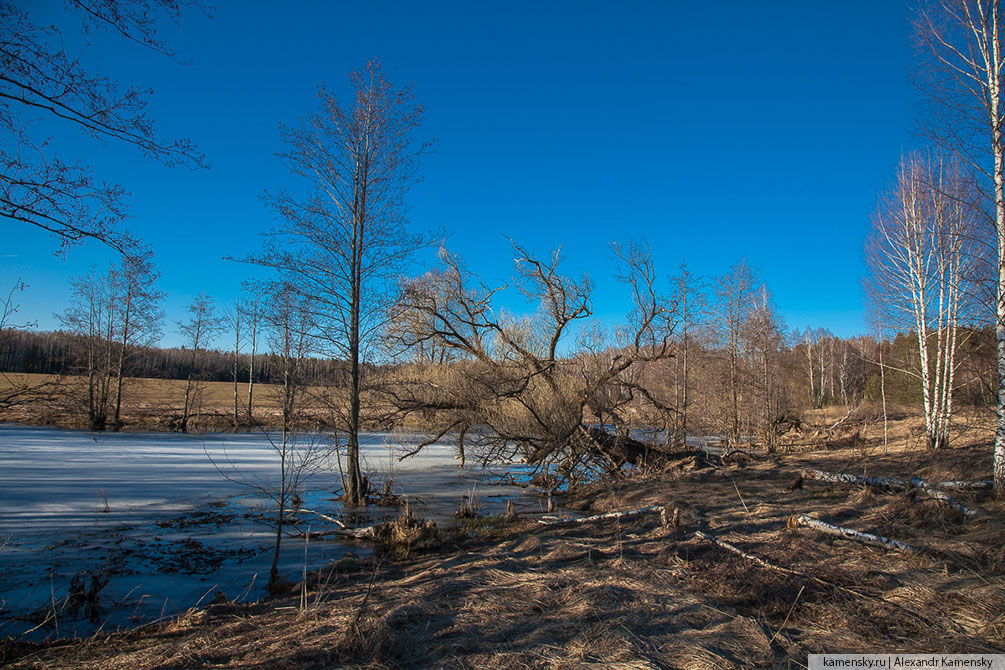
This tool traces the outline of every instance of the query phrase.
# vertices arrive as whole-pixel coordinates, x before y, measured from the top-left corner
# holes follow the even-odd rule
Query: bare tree
[[[757,391],[761,396],[761,415],[759,430],[765,443],[770,450],[774,450],[776,443],[776,436],[774,421],[778,414],[778,394],[776,390],[778,377],[778,353],[783,344],[784,326],[775,308],[767,287],[763,283],[756,297],[748,319],[742,328],[741,335],[746,344],[745,348],[752,354],[758,373]]]
[[[974,193],[969,179],[952,163],[931,162],[916,155],[902,161],[894,189],[874,218],[874,229],[866,252],[873,283],[872,293],[881,302],[885,321],[899,325],[916,336],[918,348],[917,366],[910,372],[920,380],[928,444],[935,448],[947,446],[950,438],[956,357],[961,320],[967,318],[973,292],[969,285],[976,276],[981,260],[975,234]]]
[[[52,120],[104,144],[110,141],[136,146],[145,156],[168,165],[201,166],[203,158],[187,140],[166,141],[157,136],[144,108],[151,91],[132,88],[124,89],[100,72],[88,69],[78,58],[66,52],[61,35],[55,27],[40,25],[31,20],[30,11],[10,1],[0,3],[0,125],[5,140],[0,144],[0,216],[39,227],[59,239],[61,252],[80,240],[95,239],[129,256],[136,250],[136,240],[116,226],[126,216],[125,189],[94,179],[90,168],[69,157],[61,156],[56,141],[33,132],[34,119]],[[177,22],[184,4],[197,4],[174,0],[73,0],[65,3],[68,10],[78,15],[83,34],[98,29],[120,35],[124,40],[170,55],[170,49],[155,37],[159,14]]]
[[[935,66],[933,80],[924,87],[930,93],[936,115],[933,134],[944,146],[958,154],[975,175],[980,175],[992,188],[988,198],[993,205],[997,288],[995,305],[998,385],[997,420],[993,465],[994,492],[997,499],[1005,498],[1005,153],[1003,89],[1005,85],[1005,53],[1003,49],[1003,19],[1000,0],[933,0],[919,10],[915,28]]]
[[[231,371],[233,386],[233,429],[236,433],[240,426],[240,412],[239,383],[241,356],[241,351],[246,335],[245,310],[240,300],[235,300],[227,308],[224,314],[223,320],[227,328],[233,336],[233,359]]]
[[[319,108],[294,127],[283,127],[281,133],[287,148],[281,155],[294,174],[304,179],[310,191],[304,199],[284,191],[266,197],[283,222],[268,238],[264,253],[248,261],[274,268],[309,301],[317,342],[324,352],[341,358],[349,363],[348,399],[334,394],[338,428],[347,433],[347,503],[356,505],[365,503],[365,481],[359,463],[360,399],[363,385],[361,364],[386,318],[393,281],[414,252],[428,243],[427,238],[410,233],[406,227],[405,194],[416,179],[419,163],[428,146],[413,139],[424,115],[409,89],[396,89],[385,79],[380,64],[371,60],[363,70],[349,75],[354,97],[347,106],[322,87],[318,94]]]
[[[186,308],[190,315],[187,321],[178,323],[179,332],[185,339],[185,345],[190,351],[189,369],[184,392],[183,412],[179,426],[181,432],[188,432],[192,412],[200,399],[203,384],[199,368],[200,355],[209,345],[219,332],[221,328],[220,320],[215,316],[215,306],[212,298],[204,292],[200,292]]]
[[[613,343],[595,329],[582,330],[576,350],[562,352],[574,331],[592,315],[591,284],[586,277],[576,281],[559,273],[560,256],[556,253],[542,261],[515,243],[516,287],[539,308],[528,318],[498,315],[493,303],[496,295],[507,287],[489,288],[456,257],[441,251],[441,268],[407,283],[398,308],[420,316],[397,322],[410,325],[390,335],[404,350],[431,343],[455,353],[456,361],[445,365],[414,364],[400,369],[380,389],[398,416],[421,413],[434,430],[435,436],[417,445],[408,456],[452,431],[458,432],[461,453],[469,443],[484,461],[521,456],[529,463],[548,468],[553,464],[567,478],[581,467],[594,466],[616,473],[625,461],[640,464],[655,454],[643,444],[586,426],[586,415],[609,416],[625,406],[620,400],[612,404],[609,398],[647,392],[632,377],[633,368],[672,357],[675,346],[671,339],[676,321],[676,305],[655,291],[656,275],[648,248],[638,244],[613,247],[621,276],[629,288],[634,308]]]
[[[266,316],[270,333],[271,348],[278,355],[282,382],[273,389],[281,411],[281,431],[278,440],[270,437],[270,442],[280,461],[280,477],[278,490],[269,489],[268,493],[275,501],[277,508],[276,537],[273,560],[270,572],[270,585],[274,585],[279,577],[278,564],[285,515],[295,499],[304,478],[314,472],[325,459],[326,451],[320,447],[317,434],[303,431],[302,417],[306,385],[303,378],[302,362],[311,348],[309,332],[312,326],[309,317],[310,305],[287,286],[279,288],[272,297]]]
[[[116,294],[117,286],[113,280],[112,273],[99,273],[95,268],[89,274],[74,279],[71,283],[71,303],[65,312],[56,316],[63,326],[75,335],[82,351],[78,358],[83,359],[85,385],[83,389],[88,427],[92,430],[105,430],[107,426],[114,355]]]
[[[707,309],[707,302],[703,287],[688,269],[686,263],[681,263],[679,274],[671,278],[673,297],[678,307],[680,330],[680,343],[678,360],[681,368],[677,405],[680,419],[677,441],[680,446],[685,446],[688,428],[688,411],[690,404],[688,393],[690,381],[689,356],[691,342],[695,328],[701,325],[702,316]]]
[[[717,278],[715,288],[716,300],[715,311],[716,325],[720,339],[726,350],[729,360],[729,390],[731,397],[731,418],[730,439],[732,444],[738,443],[740,436],[740,374],[741,338],[742,330],[754,307],[754,299],[757,289],[756,279],[745,261],[741,259],[728,273]]]
[[[115,431],[122,427],[121,413],[123,385],[126,375],[127,367],[136,347],[150,347],[160,339],[163,312],[158,305],[165,295],[154,287],[160,275],[154,266],[149,253],[137,254],[130,259],[125,260],[112,270],[111,278],[117,300],[115,305],[118,353],[115,375],[116,383],[113,415],[111,425]]]
[[[259,321],[262,315],[261,310],[261,298],[257,292],[251,290],[251,294],[243,303],[246,325],[245,329],[249,348],[247,407],[247,417],[249,424],[254,424],[253,398],[255,375],[255,365],[259,334]]]

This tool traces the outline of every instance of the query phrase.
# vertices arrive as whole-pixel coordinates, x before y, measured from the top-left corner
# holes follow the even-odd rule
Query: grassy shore
[[[918,494],[809,481],[793,485],[804,468],[886,477],[919,475],[930,481],[988,479],[991,459],[985,416],[966,426],[955,447],[935,453],[918,447],[916,417],[901,418],[889,424],[884,448],[882,422],[848,420],[839,429],[827,430],[840,412],[814,414],[788,448],[777,454],[754,453],[720,462],[691,454],[676,455],[658,470],[583,490],[562,503],[589,515],[661,504],[669,511],[572,525],[542,525],[534,519],[489,520],[424,551],[376,553],[372,559],[342,563],[314,574],[286,594],[250,606],[219,602],[169,621],[91,639],[34,644],[6,642],[1,660],[14,668],[317,668],[338,666],[366,668],[805,668],[808,653],[955,652],[1005,652],[1005,508],[984,492],[954,492],[954,496],[982,511],[974,520],[936,500]],[[797,513],[922,546],[921,554],[868,546],[787,523]],[[705,539],[699,532],[731,543],[749,556],[743,557]]]

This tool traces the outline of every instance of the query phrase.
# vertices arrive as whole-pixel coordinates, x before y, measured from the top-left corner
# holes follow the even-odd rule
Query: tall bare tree
[[[767,287],[762,283],[758,292],[754,297],[754,303],[747,321],[743,326],[741,336],[745,342],[745,347],[754,359],[753,363],[757,371],[757,390],[761,397],[761,415],[759,423],[759,432],[770,451],[776,447],[776,435],[774,421],[778,414],[777,372],[778,366],[778,353],[783,344],[784,327],[774,305]]]
[[[686,263],[681,263],[679,274],[671,278],[673,297],[677,305],[679,316],[680,345],[677,359],[681,369],[677,402],[679,414],[679,428],[676,442],[683,447],[686,443],[688,424],[688,412],[690,405],[689,392],[690,378],[689,355],[695,328],[702,326],[702,318],[707,308],[707,302],[702,285],[687,268]]]
[[[262,315],[262,307],[260,295],[256,292],[252,291],[243,304],[246,325],[245,329],[249,348],[247,407],[247,419],[250,424],[254,424],[253,400],[255,376],[255,366],[259,335],[259,321]]]
[[[967,166],[990,186],[987,198],[993,210],[997,287],[995,309],[997,352],[997,419],[993,465],[994,492],[997,498],[1005,499],[1005,153],[1003,88],[1005,81],[1004,24],[1000,0],[931,0],[919,10],[916,21],[916,30],[933,65],[932,78],[924,87],[930,94],[935,114],[934,135],[944,146],[960,155]]]
[[[33,120],[45,119],[99,141],[133,145],[146,156],[168,165],[201,166],[204,160],[188,140],[164,140],[157,135],[145,109],[151,91],[132,87],[123,90],[115,80],[86,66],[77,56],[67,53],[61,33],[54,27],[32,21],[30,3],[6,0],[0,4],[0,206],[0,217],[39,227],[57,237],[61,251],[83,239],[95,239],[130,256],[137,248],[135,239],[117,227],[126,214],[126,191],[120,186],[94,179],[91,169],[72,157],[61,154],[59,143],[34,131]],[[181,0],[73,0],[64,3],[84,34],[96,28],[121,36],[127,42],[172,56],[170,48],[156,37],[158,19],[179,20],[183,5],[198,3]]]
[[[151,261],[150,253],[133,255],[130,259],[123,260],[112,272],[111,278],[117,297],[116,310],[118,349],[116,371],[116,385],[112,426],[116,431],[122,427],[121,412],[123,386],[129,362],[137,347],[150,347],[160,339],[163,312],[158,305],[165,295],[154,287],[160,274]]]
[[[415,180],[420,161],[429,146],[414,139],[424,114],[408,88],[398,89],[385,79],[380,63],[371,61],[360,71],[349,74],[353,98],[345,105],[323,87],[318,91],[318,108],[294,127],[283,127],[280,132],[287,149],[280,154],[293,173],[305,181],[309,193],[302,198],[284,190],[266,197],[283,223],[268,236],[264,253],[250,261],[277,269],[282,277],[308,300],[319,346],[326,352],[349,362],[348,398],[336,397],[338,428],[347,434],[346,500],[350,504],[365,503],[365,480],[359,463],[360,399],[363,384],[361,363],[385,320],[395,278],[415,251],[428,243],[425,237],[408,232],[404,197]]]
[[[721,341],[726,350],[729,360],[729,371],[728,378],[731,401],[731,418],[730,439],[732,444],[736,444],[740,437],[740,385],[741,339],[742,331],[755,306],[754,301],[758,286],[755,276],[742,258],[728,273],[717,278],[715,284],[716,303],[715,308],[716,327]]]

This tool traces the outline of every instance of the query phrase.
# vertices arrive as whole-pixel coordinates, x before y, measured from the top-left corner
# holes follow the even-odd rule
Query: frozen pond
[[[190,435],[167,433],[97,433],[0,425],[0,636],[59,636],[88,635],[100,628],[109,630],[177,614],[221,591],[231,600],[254,600],[262,597],[271,562],[275,527],[270,526],[274,506],[246,483],[272,487],[278,479],[278,457],[263,433]],[[395,493],[412,501],[415,513],[449,526],[463,498],[474,490],[486,514],[501,513],[510,497],[525,511],[538,511],[541,504],[531,490],[495,484],[501,475],[475,467],[459,468],[450,442],[433,445],[400,463],[396,459],[413,436],[390,433],[361,435],[364,469],[377,493],[389,477]],[[329,467],[314,474],[303,484],[303,506],[337,518],[344,512],[332,493],[341,489],[337,463],[333,458]],[[307,545],[306,567],[311,570],[351,552],[362,555],[368,547],[341,541],[310,541]],[[279,566],[284,576],[295,581],[305,568],[305,540],[286,536]],[[74,577],[86,591],[96,575],[102,584],[96,608],[63,609]],[[371,508],[354,520],[361,525],[397,515],[397,509]],[[317,517],[302,515],[298,532],[329,527]],[[213,462],[234,476],[224,479]],[[52,621],[53,603],[60,614]]]

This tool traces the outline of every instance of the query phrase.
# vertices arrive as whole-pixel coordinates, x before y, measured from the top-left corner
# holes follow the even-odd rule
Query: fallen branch
[[[695,531],[695,537],[708,541],[726,550],[736,554],[760,566],[768,569],[813,579],[812,577],[803,572],[771,563],[759,557],[745,552],[734,545],[702,531]]]
[[[813,480],[854,485],[865,485],[888,490],[905,491],[916,488],[929,497],[956,508],[968,517],[975,517],[979,515],[980,511],[965,504],[938,490],[932,485],[920,477],[914,477],[907,483],[900,479],[894,478],[883,478],[840,473],[833,473],[811,469],[803,470],[802,480]]]
[[[850,410],[850,411],[827,429],[828,431],[832,431],[846,421],[861,405],[858,405]]]
[[[576,518],[542,518],[538,520],[538,524],[549,525],[556,525],[584,523],[601,520],[623,518],[648,513],[665,511],[665,506],[661,505],[653,506],[624,511],[612,512],[593,516]]]
[[[774,564],[754,555],[749,554],[729,543],[702,531],[696,531],[695,537],[711,542],[722,548],[734,553],[764,568],[809,579],[820,584],[848,593],[864,600],[875,602],[888,607],[895,607],[891,602],[862,593],[856,590],[807,573]],[[931,617],[902,604],[898,604],[895,608],[904,610],[929,625],[934,625]],[[960,628],[953,621],[942,618],[942,626]],[[790,517],[789,526],[799,525],[802,521],[796,521],[796,517]],[[822,522],[816,522],[834,528],[839,528]],[[925,551],[916,548],[917,551]],[[807,517],[812,521],[817,521]]]
[[[345,529],[346,527],[344,523],[337,519],[316,511],[301,508],[296,510],[295,509],[295,513],[302,513],[311,514],[331,523],[337,524],[340,528]]]
[[[945,481],[936,483],[934,486],[939,489],[953,489],[976,490],[982,490],[991,489],[993,486],[993,480],[985,480],[972,482],[964,481]]]
[[[377,526],[368,526],[359,528],[339,528],[320,531],[311,531],[308,536],[314,539],[318,539],[328,537],[345,537],[362,540],[374,540]],[[298,538],[306,535],[302,533],[292,536]]]
[[[895,478],[882,478],[841,473],[834,473],[811,469],[803,470],[802,477],[805,480],[813,480],[854,485],[865,485],[893,490],[907,490],[907,485],[902,480]]]
[[[911,485],[922,492],[926,495],[943,503],[955,508],[967,516],[971,517],[975,517],[979,515],[979,510],[970,507],[941,491],[936,490],[932,485],[919,477],[913,477],[911,480]]]
[[[927,550],[901,541],[855,530],[827,523],[803,514],[790,516],[787,524],[790,529],[802,525],[813,528],[822,532],[839,536],[855,541],[888,549],[894,549],[917,554],[928,554]]]

